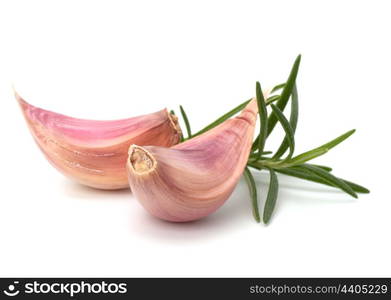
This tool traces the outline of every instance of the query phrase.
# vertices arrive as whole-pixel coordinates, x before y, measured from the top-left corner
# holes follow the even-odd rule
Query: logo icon
[[[8,288],[8,290],[5,290],[3,291],[5,295],[10,296],[15,296],[19,294],[19,290],[16,289],[16,285],[20,282],[16,281],[14,281],[14,283],[9,285]]]

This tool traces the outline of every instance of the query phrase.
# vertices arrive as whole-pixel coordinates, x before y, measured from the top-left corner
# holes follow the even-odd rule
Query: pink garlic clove
[[[125,119],[109,121],[85,120],[70,117],[33,106],[28,103],[15,92],[15,96],[19,103],[30,130],[37,144],[51,164],[66,176],[80,183],[94,188],[110,190],[126,188],[128,184],[126,169],[126,164],[129,146],[136,143],[142,145],[155,145],[165,147],[169,147],[178,143],[182,134],[176,116],[169,114],[166,109],[151,114]]]
[[[257,105],[254,98],[237,117],[226,121],[216,127],[201,135],[169,148],[154,146],[144,146],[132,145],[129,150],[129,157],[127,163],[129,182],[131,188],[135,196],[149,213],[161,219],[176,222],[185,222],[200,219],[214,212],[229,198],[240,178],[247,163],[252,143],[257,115]]]

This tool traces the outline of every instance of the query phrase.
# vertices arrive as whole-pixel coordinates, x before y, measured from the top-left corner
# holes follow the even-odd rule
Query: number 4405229
[[[388,288],[386,284],[380,285],[374,285],[366,284],[358,285],[360,284],[352,285],[354,284],[350,285],[343,285],[341,289],[342,294],[343,293],[358,294],[385,294],[388,292]]]

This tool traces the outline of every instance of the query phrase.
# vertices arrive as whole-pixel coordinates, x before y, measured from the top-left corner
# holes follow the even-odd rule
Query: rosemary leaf
[[[284,162],[290,159],[291,159],[292,155],[293,155],[295,146],[294,139],[294,131],[289,122],[285,117],[281,110],[276,106],[272,104],[271,103],[271,107],[276,116],[278,120],[281,124],[286,134],[285,137],[289,146],[289,152],[288,156],[281,162]]]
[[[192,137],[198,136],[199,135],[217,126],[234,115],[242,110],[251,100],[252,99],[249,99],[236,107],[219,118],[207,126],[203,128],[203,129],[192,135]]]
[[[259,133],[256,138],[253,142],[251,149],[251,152],[256,151],[256,150],[258,146],[259,138]]]
[[[271,91],[269,92],[272,93],[273,93],[285,87],[286,83],[282,83],[280,84],[279,84],[273,87]]]
[[[268,224],[274,210],[278,194],[278,181],[277,176],[273,169],[269,169],[270,175],[270,179],[268,192],[267,197],[265,203],[263,214],[263,223]]]
[[[252,158],[257,158],[258,156],[258,152],[251,152],[249,157]],[[272,151],[263,151],[261,155],[264,156],[262,155],[267,155],[272,153]]]
[[[331,149],[339,144],[345,140],[352,135],[355,131],[355,129],[353,129],[349,131],[336,138],[329,142],[317,148],[326,148],[330,150]]]
[[[280,169],[275,169],[276,172],[286,175],[299,178],[302,179],[322,184],[335,187],[329,182],[324,180],[320,177],[311,173],[302,171],[303,170],[296,169],[296,167],[290,167],[286,168]]]
[[[293,134],[295,133],[297,127],[298,117],[299,108],[298,105],[298,94],[296,84],[294,84],[292,92],[291,103],[290,121],[289,121],[292,128]],[[277,159],[281,157],[285,153],[289,146],[289,145],[288,141],[286,136],[278,149],[272,158]]]
[[[322,169],[326,171],[331,172],[332,170],[332,168],[327,166],[315,164],[309,164],[311,165]]]
[[[351,187],[346,183],[340,179],[336,177],[330,173],[320,168],[315,167],[307,164],[308,165],[304,165],[300,166],[300,167],[305,169],[311,173],[316,175],[320,177],[324,180],[328,182],[338,188],[355,198],[359,197],[357,195]]]
[[[296,59],[292,68],[290,74],[286,83],[283,88],[280,99],[277,101],[276,105],[281,111],[285,111],[284,110],[292,92],[292,90],[296,81],[296,79],[299,68],[301,58],[300,54]],[[277,117],[275,114],[271,114],[268,120],[268,135],[271,135],[270,134],[274,128],[277,122]]]
[[[344,179],[340,178],[337,178],[344,182],[352,188],[352,190],[358,193],[369,193],[370,191],[366,188],[360,185]],[[300,170],[306,172],[309,166],[311,168],[323,169],[325,171],[330,172],[331,170],[331,168],[323,166],[316,165],[310,164],[305,164],[302,166],[297,166],[293,167],[293,169]]]
[[[256,160],[251,159],[247,162],[251,167],[260,168],[269,167],[267,168],[282,169],[303,164],[308,161],[313,159],[324,154],[329,150],[325,149],[316,149],[299,155],[293,158],[288,161],[280,160],[275,161],[270,159],[271,158],[267,158],[263,160]]]
[[[256,163],[249,162],[248,164],[247,162],[247,166],[258,170],[262,170],[264,168],[260,166]]]
[[[276,172],[284,174],[290,176],[314,182],[334,187],[336,186],[318,176],[305,170],[298,168],[301,166],[294,166],[296,167],[292,167],[281,169],[275,169]],[[369,193],[369,190],[362,186],[347,180],[340,178],[339,179],[343,181],[348,185],[357,193]]]
[[[192,137],[190,124],[187,116],[184,109],[183,108],[181,104],[180,106],[180,111],[183,119],[185,123],[186,128],[188,136],[188,138],[191,138]]]
[[[339,178],[352,188],[355,192],[359,193],[363,193],[365,194],[370,193],[370,190],[360,185],[350,181]]]
[[[267,105],[276,101],[280,99],[280,95],[274,95],[266,99],[266,103]]]
[[[272,96],[266,99],[266,105],[269,105],[274,102],[279,100],[281,96],[279,95],[275,95],[273,96]],[[259,133],[253,143],[252,147],[252,151],[254,151],[257,147],[259,139]]]
[[[296,156],[293,158],[288,162],[287,162],[282,166],[280,167],[286,167],[291,166],[298,165],[313,159],[322,155],[328,152],[328,149],[326,148],[318,148],[311,150]]]
[[[286,166],[290,166],[294,165],[301,164],[307,161],[315,158],[324,154],[329,150],[336,146],[345,140],[352,135],[355,131],[355,129],[354,129],[345,133],[331,141],[323,145],[311,150],[301,154],[293,158],[288,162],[284,165]]]
[[[249,167],[246,167],[243,174],[249,188],[250,195],[252,200],[252,209],[254,218],[259,224],[260,220],[259,208],[258,206],[257,191],[255,181],[251,172],[248,168]]]
[[[260,119],[260,130],[257,148],[258,148],[258,158],[260,158],[263,152],[267,135],[267,112],[265,100],[263,94],[260,83],[258,81],[256,84],[256,97],[258,106],[258,110]]]
[[[175,115],[175,114],[174,110],[170,110],[170,114]]]

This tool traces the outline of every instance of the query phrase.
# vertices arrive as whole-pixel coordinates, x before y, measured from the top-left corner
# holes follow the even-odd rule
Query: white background
[[[391,213],[389,158],[390,145],[389,134],[391,54],[390,30],[391,25],[389,1],[0,1],[0,70],[1,125],[0,276],[391,276]],[[297,153],[317,146],[352,128],[358,133],[316,162],[333,166],[336,174],[369,187],[372,193],[356,200],[330,188],[280,176],[281,187],[276,212],[269,226],[255,223],[252,218],[247,188],[241,181],[233,195],[218,212],[199,222],[180,224],[162,222],[149,216],[127,190],[115,192],[102,192],[80,186],[66,179],[49,165],[33,142],[12,94],[12,84],[32,104],[76,117],[99,119],[114,119],[152,112],[165,106],[177,109],[178,104],[184,104],[195,131],[255,93],[255,81],[260,80],[264,87],[285,81],[295,57],[300,52],[303,56],[298,81],[301,108],[297,139]],[[256,174],[257,183],[262,190],[260,200],[263,205],[268,174]],[[274,137],[267,149],[274,149],[279,137]]]

